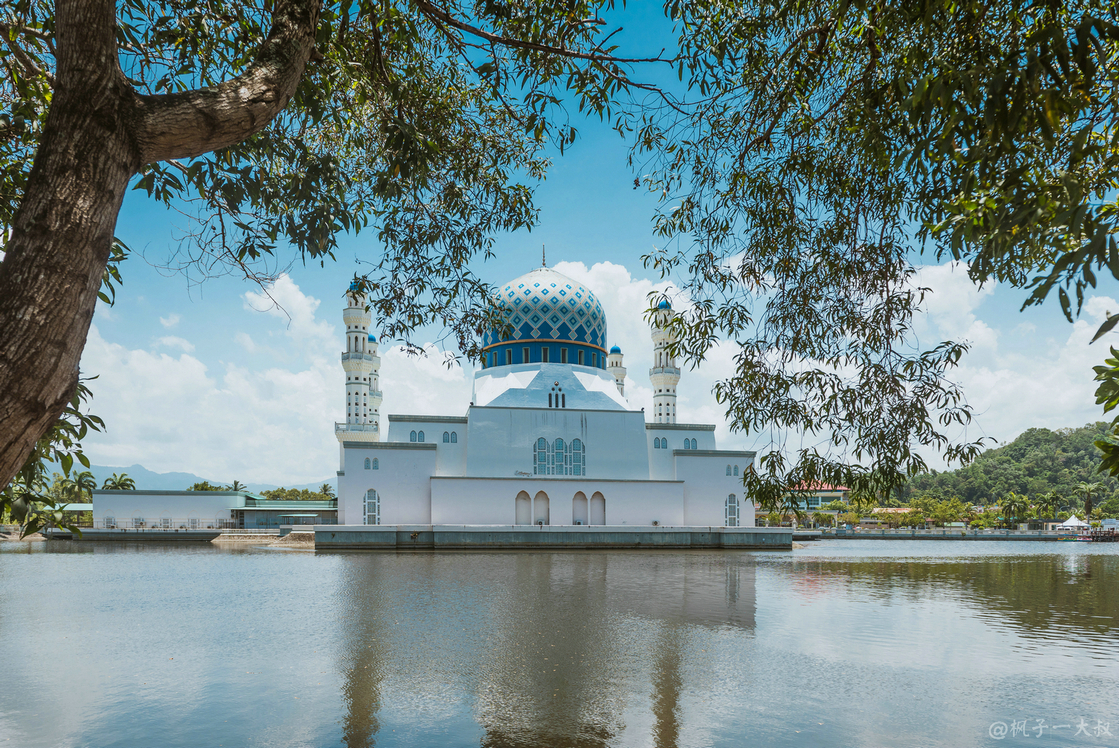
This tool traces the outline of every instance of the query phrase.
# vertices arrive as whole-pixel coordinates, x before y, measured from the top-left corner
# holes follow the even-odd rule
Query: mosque
[[[625,397],[626,369],[619,346],[608,347],[607,320],[598,298],[589,287],[543,266],[502,286],[494,301],[506,325],[484,335],[482,367],[474,376],[472,396],[462,415],[388,414],[386,435],[381,428],[380,360],[365,297],[351,287],[343,313],[347,344],[341,358],[346,377],[346,421],[334,424],[340,448],[338,523],[347,526],[503,526],[511,530],[590,526],[618,528],[754,528],[754,507],[743,494],[742,475],[753,464],[754,452],[717,449],[714,425],[677,423],[676,390],[682,373],[669,349],[672,339],[667,323],[674,311],[663,301],[651,319],[652,347],[649,374],[654,393],[652,413],[631,404]]]

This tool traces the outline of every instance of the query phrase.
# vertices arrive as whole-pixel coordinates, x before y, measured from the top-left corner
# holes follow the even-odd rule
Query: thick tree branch
[[[177,158],[189,158],[238,143],[266,126],[287,104],[295,92],[307,62],[314,52],[314,40],[320,9],[320,0],[279,0],[275,6],[272,28],[251,66],[241,75],[217,86],[164,95],[137,95],[139,118],[135,132],[142,164]]]
[[[321,0],[280,0],[274,9],[272,30],[249,69],[236,79],[212,88],[165,96],[142,96],[127,82],[118,62],[114,0],[58,0],[56,7],[56,70],[51,103],[25,192],[15,214],[0,271],[0,486],[6,485],[27,460],[35,444],[59,417],[78,383],[78,369],[111,248],[118,213],[128,184],[144,163],[199,154],[236,143],[265,126],[292,98],[312,49]]]

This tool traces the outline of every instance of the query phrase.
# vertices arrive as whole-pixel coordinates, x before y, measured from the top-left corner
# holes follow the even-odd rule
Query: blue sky
[[[335,264],[292,267],[271,292],[287,313],[275,309],[258,287],[237,277],[217,277],[198,284],[160,268],[174,253],[182,218],[134,191],[126,197],[117,232],[137,253],[122,266],[124,284],[114,308],[99,307],[83,361],[84,375],[96,375],[93,411],[105,418],[109,431],[86,439],[87,454],[98,464],[126,466],[137,462],[152,470],[191,472],[214,480],[298,484],[332,476],[338,466],[332,422],[342,418],[345,396],[341,366],[343,293],[361,258],[378,255],[373,233],[343,238]],[[1086,345],[1105,310],[1119,310],[1119,289],[1111,279],[1088,301],[1082,322],[1067,324],[1056,303],[1019,313],[1025,293],[996,285],[977,290],[959,266],[929,264],[921,270],[920,282],[935,289],[917,329],[923,343],[947,338],[971,340],[974,347],[956,376],[979,415],[968,436],[987,436],[1005,442],[1030,426],[1069,427],[1102,417],[1094,404],[1091,366],[1106,357],[1104,344]],[[556,154],[547,178],[535,192],[542,219],[533,231],[498,237],[496,259],[477,267],[484,279],[498,285],[539,265],[541,244],[546,245],[549,265],[588,284],[601,298],[608,314],[611,342],[623,346],[630,377],[626,392],[638,404],[652,403],[647,374],[651,344],[641,316],[647,292],[664,283],[641,267],[640,257],[655,245],[650,222],[656,202],[643,190],[634,190],[624,142],[607,126],[591,120],[581,122],[581,137],[565,156]],[[425,360],[408,359],[388,341],[381,341],[383,413],[464,413],[469,400],[471,371],[444,367],[437,355]],[[697,372],[686,373],[679,389],[680,421],[717,423],[721,447],[765,448],[768,438],[731,434],[710,392],[711,384],[729,371],[732,350],[723,347]],[[639,24],[628,34],[650,33]],[[437,340],[441,331],[432,329],[426,339]]]

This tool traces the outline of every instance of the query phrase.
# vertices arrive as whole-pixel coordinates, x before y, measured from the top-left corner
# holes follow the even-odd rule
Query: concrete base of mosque
[[[791,550],[793,530],[789,528],[680,526],[676,527],[590,526],[456,525],[336,525],[314,527],[316,550],[446,550],[523,549],[573,550],[592,549],[674,549]]]

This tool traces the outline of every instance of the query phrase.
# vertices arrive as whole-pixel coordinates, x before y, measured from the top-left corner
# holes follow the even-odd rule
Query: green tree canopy
[[[340,232],[370,231],[380,244],[361,283],[387,337],[404,337],[421,324],[440,322],[450,329],[467,355],[477,351],[477,336],[490,316],[485,285],[470,271],[471,258],[489,255],[494,234],[531,226],[537,221],[529,187],[543,176],[548,142],[565,148],[576,138],[564,106],[607,117],[618,94],[631,86],[627,67],[643,60],[617,58],[600,14],[612,0],[578,0],[560,5],[523,2],[491,4],[415,1],[321,3],[317,0],[188,4],[159,0],[15,0],[0,15],[0,115],[0,236],[7,238],[0,270],[0,482],[7,484],[70,398],[103,272],[111,255],[117,212],[129,186],[194,218],[183,239],[189,269],[204,274],[230,269],[267,281],[269,260],[323,262],[332,258]]]
[[[1110,476],[1100,476],[1101,453],[1094,443],[1108,431],[1108,423],[1098,422],[1080,428],[1053,430],[1041,428],[1028,429],[1011,442],[985,451],[970,465],[956,470],[921,474],[909,480],[901,493],[914,505],[914,499],[927,496],[958,496],[968,505],[984,505],[998,503],[1011,492],[1025,495],[1050,514],[1060,508],[1081,505],[1074,492],[1079,483],[1098,481],[1101,487],[1092,495],[1101,502],[1119,496],[1119,480]]]

